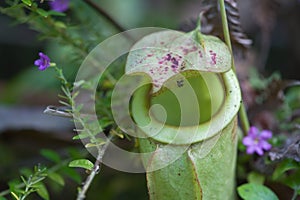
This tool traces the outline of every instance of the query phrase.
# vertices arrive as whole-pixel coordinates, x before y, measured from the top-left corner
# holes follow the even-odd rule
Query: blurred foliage
[[[273,192],[266,188],[258,185],[266,184],[272,188],[276,184],[280,183],[282,188],[287,187],[292,191],[290,197],[281,194],[275,190],[276,195],[281,199],[296,199],[300,192],[300,185],[299,178],[300,168],[299,163],[300,159],[298,151],[299,145],[299,135],[300,131],[299,122],[300,116],[298,113],[300,106],[299,102],[300,98],[300,92],[299,81],[293,80],[283,80],[278,72],[273,73],[269,77],[265,77],[256,70],[252,68],[249,72],[249,76],[248,80],[255,93],[254,97],[257,103],[251,106],[248,112],[251,113],[253,108],[256,115],[262,117],[257,122],[257,118],[255,123],[259,123],[263,121],[266,123],[272,123],[273,137],[270,141],[273,147],[270,152],[262,157],[256,156],[251,156],[244,154],[245,148],[240,142],[239,147],[240,153],[239,153],[237,170],[238,174],[238,180],[244,183],[245,179],[253,185],[244,184],[238,187],[238,192],[242,199],[256,199],[260,197],[252,195],[261,194],[267,195],[263,199],[278,199]],[[265,114],[260,116],[260,113],[270,113],[270,115]],[[273,119],[268,119],[271,115]]]

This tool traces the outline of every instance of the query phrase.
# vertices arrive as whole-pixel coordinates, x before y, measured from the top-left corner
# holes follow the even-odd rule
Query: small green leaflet
[[[52,150],[48,149],[42,149],[41,152],[40,152],[42,156],[43,156],[49,160],[55,163],[57,163],[61,162],[61,158],[60,158],[59,154]]]
[[[49,194],[46,187],[43,183],[39,182],[41,183],[39,183],[35,186],[37,194],[43,199],[45,200],[49,200]]]
[[[66,14],[61,12],[58,12],[51,10],[52,11],[48,11],[48,15],[57,16],[66,16]],[[61,21],[60,24],[63,25],[62,28],[66,28],[66,27]],[[57,27],[57,22],[55,24]]]
[[[75,170],[75,169],[68,167],[66,167],[62,169],[63,174],[65,175],[69,178],[74,181],[78,184],[80,184],[82,182],[81,177]]]
[[[238,193],[240,197],[244,200],[279,200],[275,193],[267,187],[259,184],[249,183],[245,184],[244,184],[238,187]]]
[[[69,167],[76,167],[83,168],[88,170],[92,170],[94,166],[94,164],[90,161],[86,159],[76,159],[78,160],[74,160],[69,163]]]
[[[40,16],[44,17],[48,17],[49,15],[50,14],[46,11],[42,9],[38,8],[36,11]]]
[[[32,5],[32,1],[30,0],[22,0],[22,1],[25,5],[30,6]]]
[[[63,177],[59,174],[54,172],[50,172],[49,174],[48,172],[48,177],[56,183],[62,186],[66,185],[65,184]]]

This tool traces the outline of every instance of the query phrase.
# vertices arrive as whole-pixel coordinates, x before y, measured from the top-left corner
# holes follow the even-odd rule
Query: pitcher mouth
[[[187,71],[174,76],[166,82],[160,91],[155,94],[151,95],[149,105],[151,108],[150,115],[159,122],[168,125],[178,127],[199,125],[210,120],[221,108],[225,98],[225,92],[222,80],[217,73],[194,71]]]
[[[198,90],[203,92],[210,89],[211,97],[216,96],[215,102],[211,99],[210,101],[216,104],[215,109],[211,109],[205,113],[207,118],[201,119],[200,113],[200,120],[196,116],[191,118],[199,120],[192,123],[184,122],[187,123],[178,127],[177,120],[182,117],[173,119],[164,118],[163,114],[160,110],[156,111],[150,108],[157,104],[157,102],[164,104],[170,104],[170,102],[164,99],[159,102],[158,99],[152,100],[158,97],[165,91],[153,96],[149,96],[151,89],[151,84],[145,85],[136,90],[131,101],[131,111],[132,117],[136,124],[147,136],[163,143],[170,143],[177,145],[189,144],[199,142],[214,136],[224,129],[235,117],[239,109],[241,101],[241,96],[238,81],[233,71],[229,70],[228,72],[217,74],[218,73],[201,72],[201,78],[216,82],[216,84],[208,84],[207,89]],[[172,113],[172,110],[166,110],[165,114],[168,112]],[[162,113],[160,119],[159,116],[160,112]],[[194,81],[190,81],[192,86]],[[214,89],[214,87],[219,87],[219,89]],[[174,80],[177,85],[176,78]],[[220,98],[217,96],[221,94]],[[188,80],[191,77],[187,77]],[[193,77],[196,79],[199,77]],[[199,83],[196,80],[195,83]]]

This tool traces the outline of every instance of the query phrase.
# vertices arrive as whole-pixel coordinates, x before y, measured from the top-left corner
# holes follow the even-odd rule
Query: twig
[[[100,170],[101,162],[104,154],[109,144],[109,142],[112,137],[111,135],[107,140],[107,141],[103,147],[98,150],[98,154],[92,170],[88,177],[86,179],[81,189],[79,189],[77,197],[77,200],[84,200],[86,196],[87,191],[89,188],[93,180]]]
[[[126,30],[117,22],[104,10],[95,3],[93,1],[89,0],[84,0],[84,2],[85,2],[94,9],[102,16],[112,24],[117,29],[121,32],[123,32]]]
[[[295,189],[292,197],[291,200],[296,200],[298,195],[298,193],[296,189]]]
[[[225,41],[232,55],[232,48],[231,43],[230,36],[227,19],[226,11],[225,7],[224,0],[219,0],[220,8],[221,15],[223,28]],[[249,122],[244,104],[242,101],[239,111],[239,116],[241,121],[241,125],[244,133],[245,135],[248,133],[249,127]],[[235,73],[236,71],[234,61],[234,59],[232,59],[232,68]]]

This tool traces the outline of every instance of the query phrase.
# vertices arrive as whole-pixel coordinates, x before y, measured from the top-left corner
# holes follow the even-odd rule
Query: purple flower
[[[262,151],[266,150],[266,151],[271,149],[272,146],[266,141],[272,137],[272,132],[268,130],[265,130],[259,131],[256,127],[252,126],[250,128],[247,136],[243,138],[243,143],[247,148],[247,154],[253,154],[255,151],[258,155],[262,156],[264,152]]]
[[[34,65],[38,66],[39,67],[38,69],[42,71],[46,69],[50,66],[50,58],[46,55],[41,52],[39,54],[40,58],[36,60],[35,59]]]
[[[52,0],[54,1],[50,1],[49,4],[52,10],[59,12],[63,12],[67,10],[69,7],[69,0]]]

